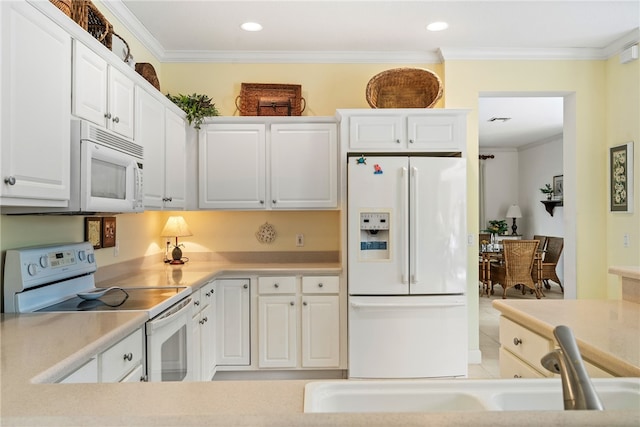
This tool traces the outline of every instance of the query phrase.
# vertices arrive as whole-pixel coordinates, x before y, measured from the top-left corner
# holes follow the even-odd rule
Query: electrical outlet
[[[297,234],[296,237],[296,246],[299,247],[303,247],[304,245],[304,235],[302,234]]]
[[[625,233],[623,236],[623,246],[624,248],[628,248],[630,245],[630,237],[628,233]]]
[[[119,239],[116,238],[115,245],[113,251],[113,256],[116,257],[119,255]]]

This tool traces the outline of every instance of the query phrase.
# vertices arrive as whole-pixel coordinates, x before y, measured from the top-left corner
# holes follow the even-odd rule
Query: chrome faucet
[[[560,347],[561,348],[552,351],[544,356],[541,360],[542,365],[551,372],[559,374],[561,377],[565,410],[604,410],[602,403],[593,386],[585,367],[574,336],[571,329],[566,326],[561,325],[554,328],[554,335]]]

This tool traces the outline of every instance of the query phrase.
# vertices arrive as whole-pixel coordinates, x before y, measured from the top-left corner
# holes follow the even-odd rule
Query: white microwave
[[[99,213],[123,213],[144,211],[143,198],[143,147],[135,142],[85,120],[71,119],[70,199],[67,207],[55,207],[51,208],[39,207],[12,207],[4,210],[10,214],[25,214],[29,213],[48,214],[74,214],[87,215]]]

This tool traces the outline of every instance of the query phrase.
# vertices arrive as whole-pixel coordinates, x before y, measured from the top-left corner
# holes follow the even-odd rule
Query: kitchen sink
[[[461,379],[445,380],[343,380],[312,382],[305,385],[304,412],[339,412],[343,413],[380,412],[426,412],[563,410],[562,384],[559,378],[547,379],[512,379],[478,380]],[[640,411],[640,378],[606,378],[591,380],[606,410],[633,410]]]

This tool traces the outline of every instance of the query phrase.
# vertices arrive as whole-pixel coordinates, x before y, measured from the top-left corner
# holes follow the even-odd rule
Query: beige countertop
[[[554,340],[553,332],[554,326],[565,325],[573,330],[583,358],[620,376],[631,377],[640,377],[640,304],[619,300],[494,300],[492,305],[506,317],[549,339]]]
[[[171,425],[194,426],[313,426],[366,426],[483,425],[500,426],[576,425],[585,426],[620,425],[640,425],[640,414],[633,411],[588,412],[584,411],[513,412],[376,414],[304,414],[303,408],[305,380],[255,381],[222,381],[179,383],[68,384],[41,384],[33,381],[57,378],[81,365],[86,358],[103,350],[144,323],[147,317],[144,313],[121,312],[85,313],[47,313],[15,315],[2,315],[0,326],[1,375],[0,425],[45,426],[96,425],[131,426],[162,426]],[[286,273],[329,274],[341,271],[339,265],[295,266],[279,265],[272,269],[265,266],[237,266],[204,262],[189,264],[180,268],[164,266],[150,269],[128,276],[127,284],[134,282],[142,286],[179,283],[197,287],[219,274],[250,273],[272,274]],[[112,280],[122,281],[122,277]]]

